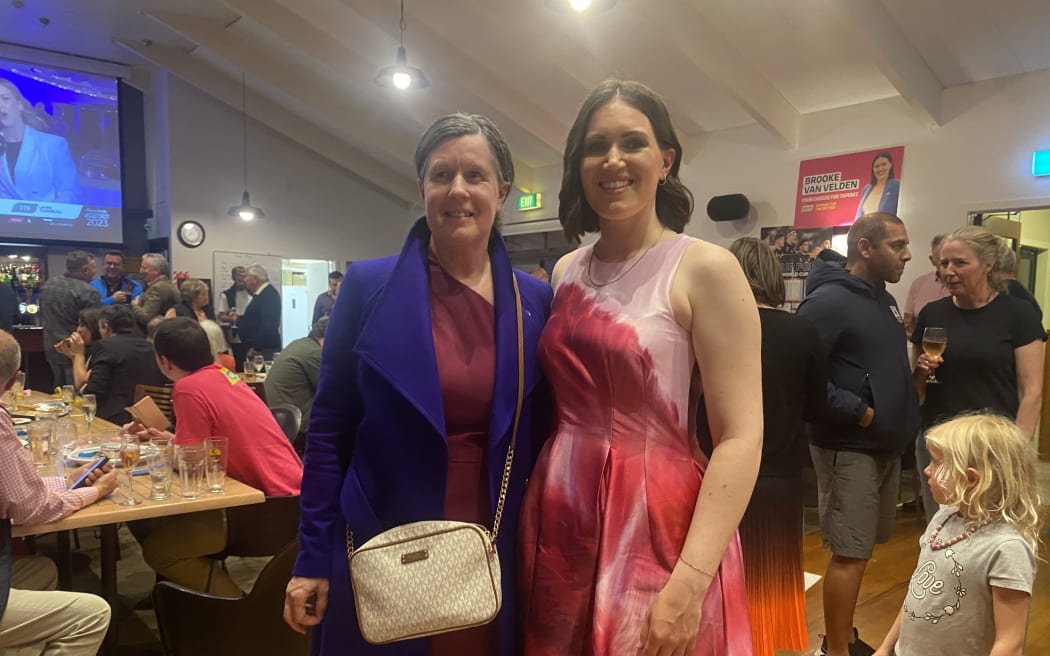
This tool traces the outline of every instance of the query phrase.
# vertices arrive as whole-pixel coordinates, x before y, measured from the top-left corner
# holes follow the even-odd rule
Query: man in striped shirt
[[[43,557],[10,558],[10,525],[45,523],[61,519],[111,493],[117,486],[116,471],[93,472],[90,484],[76,490],[68,490],[66,480],[59,476],[42,478],[18,439],[6,407],[0,410],[0,485],[0,600],[0,653],[23,647],[44,648],[45,653],[94,655],[105,636],[110,617],[110,609],[105,601],[94,595],[53,590],[58,582],[55,564]],[[18,344],[10,334],[0,331],[0,382],[4,391],[9,390],[18,371],[21,353]],[[70,478],[79,477],[84,467],[70,472]]]

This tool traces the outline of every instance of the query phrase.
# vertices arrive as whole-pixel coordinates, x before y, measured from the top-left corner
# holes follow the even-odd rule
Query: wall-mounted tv
[[[120,143],[117,79],[70,70],[0,59],[0,236],[20,241],[33,240],[119,244],[123,242]]]

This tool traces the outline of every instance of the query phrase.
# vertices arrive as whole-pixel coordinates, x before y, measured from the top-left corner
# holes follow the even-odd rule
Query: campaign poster
[[[864,213],[884,212],[896,215],[902,174],[904,146],[879,149],[801,161],[799,168],[794,225],[796,229],[826,228],[850,225]]]

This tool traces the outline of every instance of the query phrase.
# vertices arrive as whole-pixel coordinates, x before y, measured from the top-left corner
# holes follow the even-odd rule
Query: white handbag
[[[524,391],[524,368],[521,297],[516,278],[512,274],[517,308],[518,374],[517,405],[492,530],[474,523],[440,520],[409,523],[381,532],[355,550],[350,526],[346,528],[348,563],[359,626],[363,638],[371,644],[382,644],[454,631],[488,623],[496,617],[501,607],[501,573],[496,543],[508,488]]]

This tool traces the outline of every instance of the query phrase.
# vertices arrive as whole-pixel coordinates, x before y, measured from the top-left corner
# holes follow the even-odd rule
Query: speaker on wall
[[[747,197],[742,194],[731,194],[712,197],[707,204],[707,213],[711,220],[718,222],[725,221],[733,221],[745,218],[748,214],[751,206]]]

